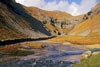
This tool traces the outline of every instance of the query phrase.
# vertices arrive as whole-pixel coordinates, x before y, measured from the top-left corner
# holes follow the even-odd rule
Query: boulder
[[[87,51],[82,54],[82,59],[86,59],[90,57],[92,54],[92,52],[91,51]]]
[[[96,51],[98,52],[94,52],[93,51],[92,56],[98,55],[96,54],[100,54],[100,51]]]
[[[82,59],[87,59],[89,56],[85,54],[82,54]]]

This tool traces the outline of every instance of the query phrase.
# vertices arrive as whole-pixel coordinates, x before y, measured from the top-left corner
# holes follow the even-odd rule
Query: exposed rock
[[[82,54],[82,59],[86,59],[90,57],[92,54],[92,52],[91,51],[87,51]]]
[[[67,13],[58,11],[48,11],[42,10],[38,8],[34,7],[26,7],[20,4],[15,2],[15,0],[0,0],[0,33],[1,31],[0,36],[0,40],[7,40],[11,39],[24,38],[41,38],[56,35],[54,36],[59,35],[66,34],[78,23],[79,23],[82,18],[83,17],[74,17]]]
[[[74,17],[69,14],[64,12],[59,12],[61,11],[57,12],[59,11],[48,11],[42,10],[38,8],[34,7],[23,7],[27,10],[25,11],[28,11],[29,15],[30,15],[41,21],[44,26],[47,30],[49,30],[52,35],[59,35],[60,32],[60,35],[67,34],[70,30],[74,29],[73,28],[77,23],[81,22],[82,18],[82,16],[80,17],[81,16]]]
[[[98,55],[96,54],[100,54],[100,51],[96,51],[98,52],[94,52],[93,51],[92,56]]]
[[[90,57],[90,56],[94,56],[98,54],[100,54],[100,51],[90,52],[92,51],[88,51],[84,52],[81,56],[82,56],[82,59],[86,59]]]

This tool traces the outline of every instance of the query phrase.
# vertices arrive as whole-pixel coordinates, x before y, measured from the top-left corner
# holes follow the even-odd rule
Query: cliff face
[[[43,26],[41,22],[28,14],[27,12],[23,7],[23,6],[17,3],[13,0],[2,0],[2,1],[0,0],[0,40],[5,39],[3,40],[8,39],[23,38],[28,37],[37,38],[49,36],[51,35]]]

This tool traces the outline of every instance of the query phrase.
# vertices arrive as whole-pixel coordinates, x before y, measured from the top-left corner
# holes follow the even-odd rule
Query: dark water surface
[[[82,50],[76,47],[75,47],[68,45],[63,45],[59,43],[57,44],[44,43],[45,45],[49,45],[43,49],[31,49],[31,51],[34,51],[38,54],[32,55],[30,55],[23,57],[20,58],[15,60],[2,63],[0,63],[0,67],[71,67],[73,63],[79,63],[81,58],[81,54],[86,50]]]

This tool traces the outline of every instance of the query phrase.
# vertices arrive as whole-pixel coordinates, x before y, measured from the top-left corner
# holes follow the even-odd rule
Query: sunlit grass
[[[29,47],[33,49],[40,49],[44,48],[44,45],[40,43],[32,42],[24,42],[26,43],[22,43],[21,46],[22,47],[28,46]]]
[[[88,37],[76,36],[60,36],[52,39],[50,39],[47,41],[54,42],[61,42],[59,43],[69,42],[75,44],[88,44],[86,45],[90,44],[88,45],[93,44],[100,44],[100,37]]]
[[[92,56],[89,58],[85,60],[80,60],[82,61],[78,64],[75,64],[71,67],[100,67],[100,54],[97,55],[93,56]]]

